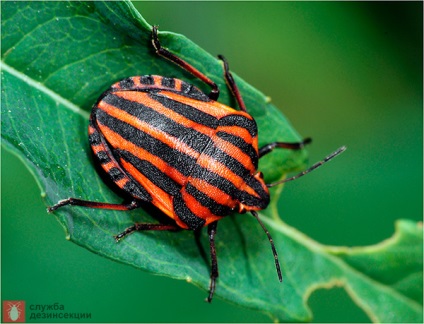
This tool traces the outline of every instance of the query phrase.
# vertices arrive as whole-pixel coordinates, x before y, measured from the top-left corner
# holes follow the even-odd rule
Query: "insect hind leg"
[[[208,233],[210,246],[211,264],[210,284],[209,287],[209,294],[206,300],[209,304],[212,300],[215,291],[216,285],[216,281],[219,275],[218,268],[217,256],[216,253],[215,238],[217,227],[217,222],[214,222],[208,225]]]
[[[48,207],[47,210],[50,213],[66,205],[79,206],[91,208],[114,210],[127,211],[135,209],[140,207],[141,200],[134,200],[127,204],[124,203],[120,204],[115,204],[98,202],[83,200],[76,198],[69,198],[60,201],[52,207]],[[136,231],[156,230],[178,231],[182,229],[176,225],[159,224],[135,223],[135,224],[129,227],[122,232],[114,236],[116,242],[120,241],[124,237]]]
[[[140,200],[133,200],[129,203],[116,204],[99,202],[83,200],[76,198],[71,197],[60,201],[53,206],[47,208],[47,211],[50,213],[64,206],[68,205],[75,206],[79,206],[91,208],[102,209],[115,210],[128,211],[140,207]]]

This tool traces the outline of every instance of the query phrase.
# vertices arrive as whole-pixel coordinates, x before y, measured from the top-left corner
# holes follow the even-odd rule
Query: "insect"
[[[19,302],[15,302],[17,303],[8,303],[9,309],[7,310],[10,320],[13,321],[13,322],[18,320],[20,316],[21,312],[20,305],[21,307],[21,303]]]
[[[246,107],[224,57],[218,56],[223,62],[225,79],[241,110],[236,110],[218,102],[219,88],[212,80],[191,65],[161,46],[155,25],[152,30],[152,43],[158,55],[171,61],[192,74],[212,88],[208,96],[196,87],[178,79],[154,75],[137,76],[124,79],[114,84],[102,94],[92,109],[88,129],[90,145],[99,164],[117,186],[133,198],[129,203],[116,204],[88,201],[75,198],[68,198],[47,209],[50,212],[67,205],[116,210],[130,210],[140,207],[141,202],[150,202],[173,220],[172,224],[153,224],[137,223],[115,236],[116,242],[136,231],[154,230],[161,231],[193,230],[197,232],[204,227],[208,228],[211,262],[211,269],[208,302],[212,301],[218,276],[218,266],[215,245],[215,238],[218,221],[233,212],[243,213],[249,212],[256,218],[268,237],[274,257],[278,278],[283,281],[277,253],[271,236],[256,212],[267,207],[270,200],[269,187],[295,179],[315,169],[345,150],[344,146],[308,169],[291,178],[268,184],[264,182],[262,173],[257,170],[259,159],[277,148],[299,150],[312,140],[308,139],[296,143],[274,142],[258,148],[258,132],[256,122],[247,112]]]

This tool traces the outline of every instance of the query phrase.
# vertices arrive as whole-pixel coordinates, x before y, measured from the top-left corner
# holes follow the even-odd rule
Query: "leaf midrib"
[[[87,120],[89,119],[89,113],[85,111],[78,106],[74,104],[51,89],[47,87],[42,83],[38,82],[21,72],[12,67],[3,61],[0,61],[0,70],[4,70],[8,72],[30,86],[40,91],[45,94],[49,97],[54,101],[62,105],[71,111],[76,113],[82,117]]]

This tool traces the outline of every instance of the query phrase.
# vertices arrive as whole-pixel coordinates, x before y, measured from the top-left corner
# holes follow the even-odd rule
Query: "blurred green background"
[[[313,136],[314,142],[309,148],[311,162],[317,161],[341,145],[348,145],[348,151],[325,167],[297,181],[287,184],[279,202],[280,212],[285,221],[323,244],[352,246],[374,244],[392,235],[396,218],[423,219],[423,173],[422,16],[423,2],[190,2],[135,2],[136,6],[150,24],[160,24],[160,29],[184,34],[212,54],[225,54],[233,71],[270,97],[303,136]],[[24,300],[29,304],[63,304],[67,312],[90,313],[95,322],[216,322],[225,321],[262,322],[270,320],[265,314],[237,307],[216,298],[211,306],[204,302],[206,292],[184,282],[152,275],[102,258],[66,241],[62,229],[53,216],[47,214],[34,179],[18,159],[2,149],[1,239],[2,247],[2,300]],[[369,322],[363,311],[356,307],[342,288],[314,291],[309,301],[316,322]]]

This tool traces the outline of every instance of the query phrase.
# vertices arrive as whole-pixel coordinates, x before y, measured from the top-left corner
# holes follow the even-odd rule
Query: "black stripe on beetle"
[[[189,183],[188,183],[186,187],[185,186],[185,191],[196,199],[202,205],[210,210],[212,214],[219,216],[225,216],[229,214],[232,210],[228,206],[221,204],[219,203],[221,202],[216,201],[211,198],[206,194],[202,192],[195,187]]]
[[[120,87],[123,88],[129,88],[134,87],[134,82],[132,78],[127,78],[119,82]]]
[[[219,124],[219,120],[213,116],[205,113],[195,108],[183,103],[168,98],[162,95],[155,93],[151,93],[150,97],[160,103],[164,106],[195,122],[201,125],[203,125],[213,129],[217,128]]]
[[[152,76],[150,75],[146,75],[148,76],[141,76],[140,79],[140,83],[146,85],[152,85],[154,84],[154,80]]]
[[[243,138],[222,131],[218,131],[215,135],[226,141],[232,144],[237,147],[247,155],[251,160],[256,169],[258,165],[258,154],[254,149],[252,145],[245,142]]]
[[[174,211],[180,220],[184,222],[190,229],[194,230],[198,230],[204,226],[206,222],[205,221],[205,220],[199,217],[188,208],[181,195],[181,193],[178,193],[175,197],[174,195],[173,203]]]
[[[251,136],[255,137],[257,134],[257,127],[255,122],[254,121],[243,116],[237,115],[230,115],[220,119],[220,126],[228,126],[232,127],[236,126],[247,129],[251,135]]]
[[[138,171],[147,177],[157,186],[169,194],[173,196],[179,193],[182,186],[174,181],[164,173],[149,162],[145,160],[141,160],[129,152],[119,150],[120,156],[135,167],[136,167]]]
[[[175,80],[172,78],[163,77],[161,81],[162,86],[169,88],[175,88]]]

